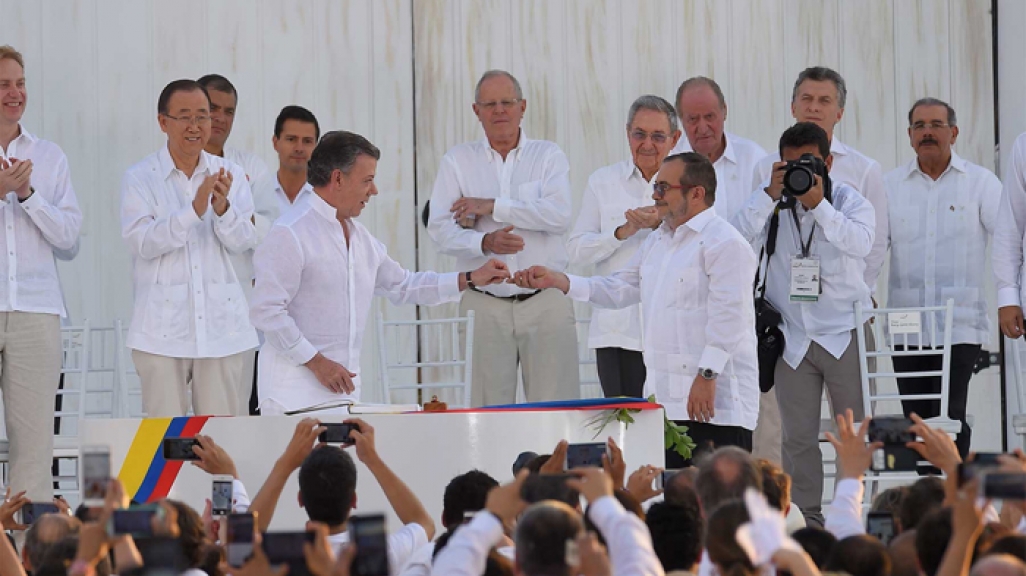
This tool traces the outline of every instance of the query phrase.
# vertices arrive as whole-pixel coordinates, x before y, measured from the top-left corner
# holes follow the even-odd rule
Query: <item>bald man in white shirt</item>
[[[494,257],[515,270],[541,264],[560,271],[566,268],[568,259],[563,236],[571,228],[572,208],[568,160],[556,143],[528,138],[521,126],[527,104],[518,80],[506,71],[494,70],[485,73],[478,82],[473,109],[485,132],[484,139],[454,146],[442,159],[431,198],[428,231],[443,253],[455,256],[459,269],[471,269]],[[460,314],[475,311],[472,403],[476,406],[513,403],[516,399],[518,365],[522,370],[524,391],[528,402],[577,398],[580,392],[576,323],[572,302],[557,290],[528,290],[514,285],[499,285],[465,292],[461,299]]]

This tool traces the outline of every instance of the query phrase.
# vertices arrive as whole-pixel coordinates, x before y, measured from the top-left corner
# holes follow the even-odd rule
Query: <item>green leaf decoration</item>
[[[683,458],[690,459],[696,445],[687,433],[688,429],[686,426],[677,424],[667,418],[664,409],[663,413],[664,423],[664,449],[668,450],[672,449]],[[640,409],[631,409],[622,408],[603,411],[587,421],[586,426],[595,430],[592,440],[597,439],[604,429],[615,422],[623,423],[625,427],[635,423],[633,413],[640,412]],[[651,403],[656,403],[655,396],[651,395],[646,399]]]

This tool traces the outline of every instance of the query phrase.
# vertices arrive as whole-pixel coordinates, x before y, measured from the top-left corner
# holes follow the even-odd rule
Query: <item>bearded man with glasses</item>
[[[133,263],[135,303],[127,343],[140,378],[144,411],[151,417],[182,416],[188,412],[187,387],[191,386],[193,412],[198,415],[238,415],[242,381],[243,353],[258,346],[257,334],[249,321],[247,300],[229,257],[254,248],[258,240],[252,219],[254,208],[250,189],[243,167],[203,151],[211,135],[210,100],[203,86],[192,80],[176,80],[165,87],[158,100],[158,121],[168,144],[127,170],[121,185],[121,232],[129,247]]]
[[[635,100],[629,110],[626,131],[632,158],[596,170],[589,178],[583,197],[581,210],[567,245],[572,263],[583,266],[594,265],[597,276],[611,274],[625,265],[645,241],[651,231],[662,223],[652,203],[652,183],[662,163],[681,136],[673,106],[662,98],[652,95],[644,95]],[[605,397],[642,396],[646,373],[642,349],[640,304],[616,310],[593,308],[591,315],[588,346],[595,350],[598,375]]]
[[[506,71],[486,71],[477,84],[473,109],[485,133],[485,139],[460,144],[447,151],[441,162],[431,197],[428,231],[443,253],[456,257],[456,270],[472,270],[493,258],[504,262],[511,271],[541,264],[561,271],[567,266],[567,253],[563,237],[571,225],[572,207],[568,159],[556,143],[528,138],[521,126],[527,104],[518,80]],[[572,303],[556,290],[537,291],[506,284],[471,286],[461,297],[460,314],[475,311],[472,387],[473,406],[516,402],[518,364],[522,370],[525,396],[529,402],[578,398],[580,393],[576,325]]]
[[[717,185],[714,167],[704,155],[691,152],[666,157],[655,180],[653,198],[661,223],[622,268],[606,276],[578,277],[537,266],[515,273],[514,282],[524,288],[560,290],[574,300],[586,301],[603,308],[621,308],[641,303],[643,317],[643,351],[647,373],[644,394],[653,394],[666,409],[666,417],[688,427],[688,433],[698,446],[696,454],[722,446],[735,445],[751,452],[753,431],[759,410],[758,368],[752,283],[758,263],[748,241],[714,209]],[[666,453],[666,468],[679,468],[690,464],[672,450]]]

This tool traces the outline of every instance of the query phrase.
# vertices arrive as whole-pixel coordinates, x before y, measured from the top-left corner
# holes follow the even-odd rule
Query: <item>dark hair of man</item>
[[[665,572],[677,570],[691,571],[699,560],[701,555],[703,531],[704,527],[697,496],[692,492],[693,503],[687,504],[671,504],[664,502],[655,503],[649,509],[645,521],[651,535],[654,550],[662,565]]]
[[[185,93],[197,91],[202,92],[207,99],[209,108],[209,96],[205,88],[196,81],[188,79],[182,79],[173,81],[164,87],[159,96],[158,101],[158,114],[169,115],[169,102],[173,95],[180,92]]]
[[[291,120],[313,124],[315,128],[315,139],[320,139],[320,133],[319,124],[314,114],[304,107],[294,105],[290,105],[283,108],[276,119],[274,127],[274,136],[280,138],[286,121]]]
[[[569,506],[560,502],[546,501],[529,506],[516,524],[515,543],[519,572],[533,576],[569,576],[570,569],[566,562],[566,542],[577,538],[584,528],[579,514]]]
[[[783,158],[785,149],[789,149],[802,148],[811,145],[816,145],[820,154],[821,159],[825,160],[830,154],[830,142],[826,133],[821,127],[814,123],[810,122],[799,122],[784,131],[780,137],[778,146],[780,155]]]
[[[927,576],[935,576],[941,563],[952,533],[952,514],[950,508],[935,507],[924,516],[916,527],[916,552],[921,572]]]
[[[826,571],[844,572],[852,576],[891,576],[891,563],[886,546],[878,539],[865,534],[858,534],[843,539],[837,542],[825,567]]]
[[[478,470],[471,470],[452,479],[444,490],[443,501],[442,524],[451,530],[463,523],[467,514],[484,509],[489,491],[499,485],[497,481],[488,474]]]
[[[808,80],[815,81],[829,81],[833,83],[837,90],[837,98],[838,104],[841,109],[845,109],[847,94],[846,83],[842,76],[837,72],[829,68],[820,66],[806,68],[800,73],[794,84],[792,94],[792,104],[797,99],[798,91],[802,83]]]
[[[762,479],[761,474],[750,454],[742,449],[734,446],[726,446],[716,450],[700,465],[695,487],[703,509],[707,514],[721,504],[730,500],[742,500],[747,487],[762,491]]]
[[[899,486],[889,488],[878,494],[871,504],[870,512],[887,512],[891,514],[895,523],[896,533],[901,533],[900,518],[900,512],[902,504],[908,493],[908,486]]]
[[[763,494],[766,498],[770,506],[782,512],[789,501],[791,478],[779,466],[768,460],[764,459],[760,459],[756,461],[759,467],[762,478],[763,488]]]
[[[78,545],[78,537],[70,535],[45,547],[47,553],[41,560],[39,564],[32,563],[32,576],[66,576],[68,568],[76,557]]]
[[[916,528],[921,519],[933,510],[942,506],[945,494],[943,481],[939,477],[928,476],[919,479],[911,485],[900,507],[899,518],[902,530]]]
[[[810,557],[820,571],[824,568],[838,539],[830,532],[824,529],[816,527],[805,527],[794,532],[791,536],[803,549]]]
[[[697,498],[694,487],[698,472],[698,468],[694,466],[682,469],[673,474],[666,482],[664,488],[664,501],[672,504],[677,503],[682,504],[686,504],[690,501],[692,497]]]
[[[685,165],[685,171],[679,181],[679,185],[687,187],[694,186],[702,186],[705,190],[705,202],[708,207],[714,204],[717,185],[715,170],[712,164],[706,156],[695,152],[685,152],[668,156],[662,163],[665,164],[676,161],[682,161]]]
[[[80,526],[80,522],[71,517],[54,514],[44,514],[26,530],[23,548],[24,554],[33,568],[41,566],[52,546],[68,537],[77,535]]]
[[[308,163],[307,181],[314,187],[322,187],[329,184],[333,170],[339,170],[344,174],[348,174],[361,154],[369,156],[376,160],[380,158],[380,151],[364,137],[354,133],[343,131],[333,131],[325,134],[314,150]]]
[[[737,529],[750,520],[745,503],[740,500],[730,500],[718,506],[707,517],[704,541],[706,550],[710,560],[718,567],[720,576],[750,576],[758,572],[745,551],[738,544],[736,538]]]
[[[947,117],[947,122],[950,127],[954,127],[957,126],[957,119],[955,111],[949,104],[939,99],[931,97],[925,97],[916,101],[909,110],[908,117],[909,126],[911,126],[913,122],[913,115],[916,109],[921,106],[941,106],[946,109]]]
[[[207,90],[214,90],[225,93],[232,94],[238,101],[238,94],[234,85],[224,76],[217,74],[207,74],[196,81]]]
[[[198,568],[209,576],[224,576],[224,574],[219,568],[222,561],[226,561],[225,552],[224,548],[213,543],[208,543],[203,546],[201,550],[201,562]]]
[[[357,481],[357,473],[355,465],[350,455],[337,446],[323,445],[316,448],[306,457],[299,470],[298,479],[303,506],[310,520],[323,523],[330,527],[336,527],[344,523],[350,514]]]
[[[205,544],[206,537],[202,519],[196,511],[187,505],[177,500],[167,499],[165,501],[174,507],[177,513],[177,521],[180,533],[178,539],[184,556],[189,568],[198,568],[203,560],[203,548]]]
[[[1008,534],[997,539],[987,550],[985,556],[1000,554],[1010,554],[1026,563],[1026,535],[1020,534]]]

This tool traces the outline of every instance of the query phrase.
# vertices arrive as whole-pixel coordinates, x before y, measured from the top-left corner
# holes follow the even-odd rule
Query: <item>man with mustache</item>
[[[571,298],[605,308],[620,308],[640,303],[645,317],[643,343],[647,377],[644,389],[666,408],[666,417],[685,425],[700,450],[733,444],[751,452],[759,399],[754,306],[751,283],[756,271],[756,258],[748,242],[731,224],[719,216],[714,206],[717,182],[714,167],[704,155],[690,152],[666,157],[658,173],[652,195],[661,223],[623,267],[605,276],[583,278],[536,266],[517,272],[513,278],[518,286],[539,289],[557,288]],[[673,450],[666,451],[666,468],[681,468],[689,463]]]
[[[991,338],[984,282],[988,241],[996,228],[1001,194],[1001,183],[993,173],[960,157],[952,150],[959,133],[955,111],[946,103],[935,98],[923,98],[914,103],[908,114],[910,143],[916,154],[916,158],[884,175],[888,194],[890,260],[888,307],[915,307],[943,305],[953,298],[955,308],[952,329],[948,416],[962,423],[956,442],[963,460],[969,453],[971,431],[966,421],[966,407],[969,383],[982,345]],[[942,367],[942,356],[932,355],[896,356],[892,360],[896,372],[939,371]],[[923,317],[923,342],[916,341],[918,335],[909,335],[909,350],[930,350],[944,343],[944,315],[936,312],[933,319],[937,328],[934,342],[929,318]],[[896,379],[902,395],[939,393],[942,389],[940,376],[927,378],[909,377]],[[913,412],[925,419],[940,415],[940,400],[907,400],[902,402],[906,417]]]
[[[756,143],[726,131],[727,107],[722,89],[715,80],[702,76],[695,76],[684,81],[677,90],[676,99],[677,112],[686,138],[681,138],[670,154],[675,154],[694,150],[709,158],[716,170],[717,180],[716,208],[718,215],[729,221],[733,216],[747,201],[751,194],[751,175],[757,163],[766,156],[766,151]]]
[[[250,317],[266,339],[259,356],[258,387],[262,415],[276,415],[321,404],[347,400],[361,400],[360,357],[363,337],[375,294],[385,296],[394,304],[434,305],[457,300],[462,290],[502,282],[510,277],[505,264],[491,258],[475,270],[445,274],[407,271],[388,256],[386,247],[356,220],[377,191],[374,180],[380,151],[363,136],[336,130],[325,135],[310,156],[307,178],[313,190],[297,199],[297,204],[277,220],[254,256],[256,279]]]
[[[589,178],[578,219],[567,243],[571,261],[580,265],[595,265],[595,274],[604,275],[614,272],[627,263],[649,235],[661,222],[656,209],[652,206],[651,185],[663,161],[681,135],[673,107],[661,97],[646,94],[636,99],[629,110],[626,130],[631,153],[630,159],[598,169]],[[589,332],[589,347],[595,349],[598,376],[606,397],[631,396],[641,398],[646,377],[641,338],[641,306],[635,305],[619,310],[592,308]]]

